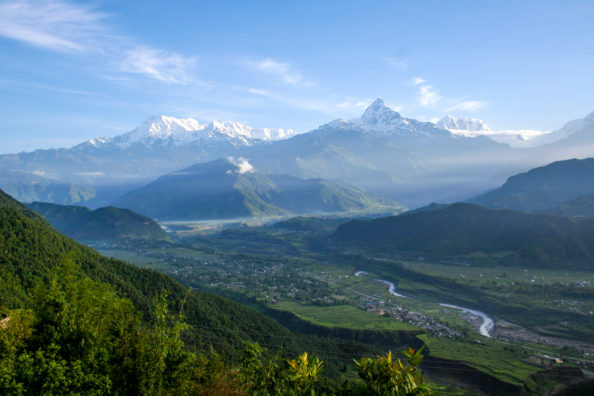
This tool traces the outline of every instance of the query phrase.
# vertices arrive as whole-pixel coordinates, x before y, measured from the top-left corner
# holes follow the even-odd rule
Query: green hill
[[[534,266],[547,266],[562,265],[591,269],[594,256],[594,220],[522,213],[508,210],[490,210],[471,204],[457,203],[438,210],[410,213],[368,221],[352,221],[338,227],[333,237],[342,244],[369,249],[380,249],[395,252],[421,254],[437,258],[452,257],[469,259],[493,260],[502,264],[518,264]]]
[[[594,195],[583,195],[573,200],[567,201],[562,203],[551,209],[542,212],[545,213],[563,216],[582,217],[594,217]]]
[[[594,194],[594,158],[587,158],[582,160],[574,159],[554,162],[548,165],[541,167],[510,177],[502,187],[489,191],[469,201],[492,209],[509,209],[527,211],[536,211],[550,209],[564,202],[572,200],[586,194],[590,195]]]
[[[183,310],[188,323],[194,326],[190,342],[200,348],[207,349],[212,346],[232,357],[237,357],[245,340],[254,340],[266,345],[287,343],[295,349],[304,350],[304,347],[297,348],[296,336],[273,320],[239,304],[210,294],[196,292],[188,293],[186,288],[168,276],[102,256],[92,249],[79,244],[56,231],[39,216],[0,191],[0,278],[2,282],[0,289],[0,307],[17,308],[26,306],[36,285],[49,282],[66,263],[70,263],[81,276],[87,276],[96,281],[110,284],[120,297],[129,298],[148,320],[152,314],[152,299],[166,289],[169,294],[173,311],[178,312],[183,299],[187,297]],[[275,343],[279,336],[285,342]]]
[[[120,297],[129,299],[140,312],[147,324],[155,321],[155,308],[153,300],[163,292],[167,292],[171,312],[183,312],[185,320],[190,326],[184,337],[188,345],[200,351],[218,351],[231,361],[239,360],[246,341],[256,342],[273,352],[281,351],[284,356],[294,356],[307,350],[319,352],[318,356],[326,360],[328,373],[338,375],[340,368],[357,356],[378,354],[380,350],[375,346],[366,345],[352,340],[346,340],[294,333],[271,318],[233,301],[208,293],[191,291],[167,275],[102,256],[94,250],[60,234],[44,219],[0,190],[0,278],[2,282],[0,289],[0,318],[7,309],[16,309],[30,306],[35,288],[40,285],[50,284],[52,279],[61,278],[65,268],[71,268],[80,279],[87,277],[97,282],[108,284]]]
[[[199,219],[221,219],[266,216],[286,216],[292,214],[367,211],[399,212],[404,208],[397,203],[369,196],[359,190],[345,187],[320,179],[305,180],[286,175],[265,175],[256,171],[243,171],[234,161],[223,159],[204,164],[200,164],[163,176],[146,186],[128,193],[113,203],[116,206],[131,209],[156,219],[194,220]]]
[[[26,206],[40,214],[59,231],[70,237],[80,241],[103,240],[113,240],[125,238],[136,239],[169,240],[168,234],[153,220],[129,210],[112,207],[106,207],[93,210],[79,206],[68,206],[39,202],[35,202]]]

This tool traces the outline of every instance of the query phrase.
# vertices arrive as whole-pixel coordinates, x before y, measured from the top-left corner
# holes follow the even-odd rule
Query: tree
[[[363,358],[356,362],[359,377],[365,382],[367,391],[370,395],[393,396],[416,395],[427,395],[431,394],[431,388],[423,382],[423,378],[421,372],[418,368],[423,356],[421,355],[422,348],[415,352],[412,348],[403,352],[409,362],[405,366],[400,359],[394,361],[390,352],[384,357],[379,356],[375,359],[369,358]]]

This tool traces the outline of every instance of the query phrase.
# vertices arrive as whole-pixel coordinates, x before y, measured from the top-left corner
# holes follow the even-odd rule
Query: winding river
[[[396,288],[393,282],[388,281],[384,280],[376,279],[376,281],[380,282],[388,286],[388,289],[389,293],[397,297],[407,298],[407,296],[401,294],[397,292],[396,293]]]
[[[491,338],[490,334],[494,327],[494,321],[488,315],[481,311],[471,309],[455,305],[443,303],[439,303],[439,305],[449,308],[460,310],[477,316],[481,318],[482,322],[479,328],[479,333],[483,336]],[[396,291],[396,287],[394,283],[386,280],[376,279],[376,281],[380,282],[387,286],[389,293],[397,297],[408,298],[407,296],[401,294]],[[367,271],[357,271],[354,276],[361,276],[368,275]]]
[[[478,316],[482,318],[482,323],[479,329],[480,334],[486,337],[491,338],[490,332],[494,329],[494,322],[488,315],[481,311],[471,309],[450,304],[440,303],[438,304],[442,306],[460,310],[464,312],[468,312],[474,315]]]

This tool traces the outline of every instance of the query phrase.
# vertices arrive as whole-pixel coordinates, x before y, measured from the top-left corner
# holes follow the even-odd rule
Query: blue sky
[[[150,115],[164,114],[201,120],[235,120],[257,127],[281,127],[307,131],[333,119],[359,117],[366,105],[379,95],[405,116],[431,121],[448,114],[485,119],[493,129],[555,129],[594,110],[594,2],[590,1],[253,1],[182,1],[144,2],[95,0],[90,2],[60,1],[0,1],[0,140],[0,153],[70,145],[97,136],[111,136],[129,131]]]

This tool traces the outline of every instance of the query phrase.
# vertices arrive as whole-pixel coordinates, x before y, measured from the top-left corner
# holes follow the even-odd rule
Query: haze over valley
[[[594,382],[594,153],[593,4],[587,1],[503,2],[249,2],[152,2],[0,0],[0,115],[0,394],[275,395],[590,395]]]

